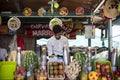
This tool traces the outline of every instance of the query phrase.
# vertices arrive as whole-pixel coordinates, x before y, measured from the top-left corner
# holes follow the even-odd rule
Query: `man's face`
[[[55,37],[58,41],[61,37],[61,32],[60,32],[56,34],[55,33]]]

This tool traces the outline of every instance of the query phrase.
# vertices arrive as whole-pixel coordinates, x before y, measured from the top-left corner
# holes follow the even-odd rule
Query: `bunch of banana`
[[[70,80],[75,80],[79,74],[80,70],[81,72],[81,67],[79,66],[79,62],[75,60],[73,60],[69,65],[65,66],[65,72],[67,76]]]

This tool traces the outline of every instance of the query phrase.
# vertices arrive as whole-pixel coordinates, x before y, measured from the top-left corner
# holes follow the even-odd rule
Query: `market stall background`
[[[11,0],[6,0],[2,1],[2,0],[0,2],[0,9],[1,23],[3,27],[0,27],[2,28],[4,27],[4,32],[5,30],[6,34],[12,34],[16,33],[9,30],[7,32],[7,28],[6,28],[3,26],[7,25],[9,19],[13,16],[15,16],[19,18],[22,24],[21,23],[21,28],[25,28],[26,30],[25,33],[25,34],[29,34],[31,35],[27,35],[27,37],[36,37],[31,34],[31,32],[33,31],[29,29],[27,29],[29,27],[33,24],[34,25],[38,25],[41,23],[46,23],[48,24],[51,19],[55,17],[59,17],[61,19],[67,19],[71,18],[73,19],[73,23],[79,22],[83,24],[84,25],[92,25],[94,22],[94,24],[96,28],[105,29],[106,25],[105,27],[106,22],[108,24],[110,18],[112,17],[113,18],[112,21],[114,26],[114,23],[117,24],[119,23],[119,16],[117,11],[119,11],[119,0],[116,0],[108,4],[111,8],[112,4],[115,5],[110,9],[113,9],[113,12],[117,12],[114,14],[110,14],[112,15],[108,17],[108,14],[105,13],[104,10],[106,7],[108,5],[103,3],[108,2],[112,0],[84,0],[86,1],[78,0],[58,0],[44,0],[46,1],[38,0],[23,0],[25,1],[19,0],[15,0],[9,1]],[[17,32],[23,36],[25,32],[19,29]],[[45,36],[38,36],[40,33],[41,35],[40,30],[38,35],[37,32],[34,31],[38,38],[40,38]],[[72,36],[72,38],[76,38],[74,32],[74,36]],[[33,47],[35,46],[34,44],[32,48],[29,49],[35,48]],[[90,45],[90,42],[88,40],[89,45],[88,46]],[[34,38],[33,40],[35,44],[35,42]],[[55,4],[57,4],[57,8],[56,6]],[[29,26],[27,28],[25,26]],[[48,38],[48,34],[46,37]],[[107,37],[109,36],[105,36],[105,38]],[[108,44],[104,44],[107,45],[108,47]],[[92,39],[94,37],[93,35]],[[25,48],[28,49],[28,48],[29,47]],[[39,13],[40,10],[40,15]],[[103,27],[100,26],[102,25]],[[118,8],[116,8],[117,6]],[[42,9],[42,13],[41,11]],[[62,12],[63,10],[63,14]],[[29,13],[26,13],[27,12]],[[103,14],[105,15],[102,15]],[[110,25],[109,26],[110,28]],[[29,42],[28,43],[29,45]]]
[[[76,74],[71,70],[75,69],[79,69],[75,72],[78,74],[80,73],[77,71],[81,71],[85,73],[84,68],[88,69],[89,67],[88,71],[90,71],[92,66],[91,65],[91,60],[93,56],[96,59],[106,59],[102,62],[98,60],[98,61],[94,63],[95,70],[97,71],[97,66],[101,65],[101,69],[103,64],[104,65],[108,67],[108,69],[107,67],[108,72],[104,70],[106,69],[102,69],[101,70],[100,74],[105,75],[100,77],[98,78],[104,78],[104,76],[105,76],[110,79],[114,79],[113,78],[112,70],[115,70],[115,67],[119,67],[119,65],[115,66],[114,67],[116,56],[113,55],[117,53],[116,49],[115,48],[112,52],[112,47],[117,48],[119,48],[119,35],[117,31],[118,30],[119,32],[119,26],[115,25],[119,25],[120,1],[118,0],[65,0],[4,0],[0,0],[0,42],[2,42],[0,45],[1,48],[5,48],[9,52],[11,52],[10,55],[12,55],[12,50],[16,50],[20,54],[20,50],[16,47],[16,43],[17,41],[17,46],[21,46],[21,50],[25,50],[27,51],[24,58],[22,63],[22,67],[20,66],[16,69],[15,73],[12,78],[19,78],[18,75],[21,74],[25,77],[25,72],[28,71],[22,68],[23,67],[26,69],[28,65],[33,64],[34,66],[38,66],[40,67],[37,61],[38,61],[38,57],[40,57],[43,51],[40,49],[44,46],[45,48],[47,40],[41,38],[48,38],[52,36],[53,35],[49,28],[49,21],[57,17],[62,20],[63,24],[62,28],[65,36],[69,38],[70,44],[74,50],[81,50],[78,53],[74,52],[73,57],[74,60],[79,60],[74,62],[72,62],[68,65],[70,69],[66,67],[66,71],[67,77],[71,78],[70,74]],[[83,67],[88,63],[83,64],[86,58],[84,53],[88,54],[87,55],[88,61],[89,59],[88,64],[87,68]],[[48,73],[48,77],[46,74],[47,71],[45,72],[41,70],[43,72],[37,71],[44,74],[45,78],[47,77],[51,78],[54,76],[49,77],[51,73]],[[62,78],[65,78],[64,74],[62,69],[62,72],[57,75],[62,74]],[[97,53],[101,52],[103,51],[104,52],[100,54],[96,54],[96,47],[97,49]],[[30,65],[29,68],[28,73],[30,70],[34,74],[32,69],[30,69],[31,67]],[[112,62],[105,60],[108,59],[109,59],[109,57]],[[74,75],[72,78],[76,77],[79,75]],[[110,73],[106,75],[102,74],[105,73]],[[114,77],[118,78],[119,75],[116,77],[116,73]],[[76,48],[75,44],[79,44]],[[104,54],[107,53],[107,58]],[[88,47],[91,45],[92,49]],[[82,74],[80,78],[84,77]],[[106,13],[107,9],[110,10]],[[39,44],[39,38],[41,42]],[[51,64],[49,62],[49,68]],[[37,64],[34,65],[35,61]],[[29,80],[29,77],[27,76],[28,80]],[[93,44],[93,43],[97,43],[98,44]],[[81,60],[83,63],[80,63]],[[81,41],[85,41],[85,43],[83,42]],[[56,64],[60,64],[62,63],[58,63]],[[20,71],[21,73],[17,73]],[[0,73],[0,77],[1,79],[1,75]],[[61,76],[61,75],[58,77],[60,78]],[[55,68],[54,66],[51,67]],[[114,39],[117,38],[117,40]],[[106,52],[107,49],[108,52]],[[98,55],[98,57],[95,56]],[[51,63],[54,64],[54,62]],[[83,44],[82,46],[80,45]],[[37,53],[38,55],[35,54]],[[20,55],[19,57],[20,60]],[[49,71],[52,72],[54,71]],[[55,79],[55,74],[54,77]]]
[[[57,0],[44,0],[46,1],[38,0],[23,0],[25,1],[19,0],[11,0],[13,1],[7,0],[1,0],[0,3],[0,5],[1,27],[0,27],[3,33],[11,35],[11,34],[15,34],[17,32],[14,32],[8,29],[6,25],[7,25],[8,21],[11,17],[15,16],[19,18],[22,24],[21,23],[21,28],[18,30],[17,31],[20,36],[24,36],[26,37],[25,41],[26,45],[25,44],[25,49],[29,49],[35,50],[35,44],[33,43],[36,43],[35,39],[37,36],[37,39],[45,37],[46,38],[48,38],[52,35],[47,35],[41,34],[45,29],[47,30],[48,28],[44,28],[44,30],[35,30],[37,29],[32,30],[31,25],[37,26],[42,25],[46,23],[48,25],[50,20],[55,17],[57,17],[61,19],[65,19],[66,21],[71,18],[74,25],[73,24],[73,27],[77,27],[75,25],[78,25],[75,23],[81,23],[77,26],[86,25],[90,25],[94,24],[96,28],[98,28],[101,30],[106,29],[106,25],[107,24],[109,24],[109,17],[106,18],[106,14],[102,11],[104,11],[104,7],[108,5],[103,4],[108,1],[108,2],[112,0],[83,0],[85,1],[79,0]],[[113,7],[113,12],[116,12],[115,14],[110,14],[113,16],[111,17],[116,16],[115,19],[112,20],[113,24],[111,25],[119,25],[119,15],[116,15],[117,11],[116,13],[117,8],[115,7],[118,7],[118,11],[119,11],[119,6],[118,6],[119,2],[120,1],[116,0],[108,4],[111,8],[112,4],[116,3]],[[92,42],[90,43],[90,40],[91,39],[86,40],[84,47],[86,44],[90,47],[90,44],[95,45],[94,44],[94,40],[96,41],[96,39],[92,39],[91,38]],[[101,39],[102,35],[98,33],[95,33],[97,38],[99,37],[100,44],[95,44],[97,47],[98,45],[102,46],[102,42]],[[71,33],[70,39],[76,39],[77,30],[73,31],[75,33]],[[117,43],[115,39],[115,41],[112,46],[119,47],[119,39],[117,39]],[[2,44],[2,47],[4,47],[8,49],[9,42],[5,40],[6,41],[2,43],[7,44],[5,45]],[[118,38],[119,34],[116,31],[113,31],[113,36],[114,38]],[[105,46],[108,46],[109,48],[109,44],[110,40],[105,39]],[[106,38],[110,37],[108,36],[105,31],[105,38]],[[31,43],[32,42],[33,44],[30,49],[29,43]],[[61,15],[61,8],[64,13],[64,8],[65,10],[65,15],[63,12]],[[85,34],[84,33],[84,30],[83,33],[77,33],[81,35]],[[33,39],[29,39],[28,37],[33,37]],[[30,13],[26,14],[27,10]],[[69,43],[73,45],[76,43]],[[27,42],[28,38],[30,42]],[[118,35],[114,35],[114,32],[116,34]],[[57,8],[56,6],[55,4],[57,4]],[[94,35],[92,38],[95,37]],[[111,26],[107,26],[108,27],[107,28]],[[34,35],[32,34],[33,32],[34,34]],[[38,41],[37,44],[39,44]],[[40,10],[40,15],[39,13]],[[42,13],[41,11],[42,9]],[[68,27],[70,27],[69,25]],[[114,26],[113,28],[115,28]],[[40,27],[39,29],[41,29]],[[0,40],[2,41],[2,39]],[[75,42],[77,42],[76,40]],[[25,27],[26,26],[28,27]],[[113,40],[114,42],[114,39]]]
[[[79,46],[83,47],[81,46],[88,46],[88,40],[84,38],[86,37],[84,36],[79,35],[75,37],[77,38],[76,39],[70,40],[69,39],[69,43],[70,47],[74,46],[78,47]],[[119,26],[114,27],[116,26],[114,26],[113,33],[113,47],[120,48],[120,43],[119,38],[120,40],[119,34],[120,36],[119,32],[119,29],[118,28]],[[95,39],[92,39],[92,41],[91,46],[95,46],[102,47],[102,42],[100,38],[101,31],[98,29],[96,29],[95,36],[96,34]],[[37,44],[39,45],[43,45],[46,44],[48,40],[44,38],[37,40]],[[105,42],[105,46],[108,47],[108,41],[106,38]]]

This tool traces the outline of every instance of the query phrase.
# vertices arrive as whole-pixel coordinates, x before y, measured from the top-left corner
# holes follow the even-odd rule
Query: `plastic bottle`
[[[33,67],[34,66],[30,65],[27,71],[26,77],[27,75],[27,80],[34,80],[34,78]]]
[[[69,64],[69,57],[68,48],[65,44],[64,46],[63,49],[63,57],[65,66]]]

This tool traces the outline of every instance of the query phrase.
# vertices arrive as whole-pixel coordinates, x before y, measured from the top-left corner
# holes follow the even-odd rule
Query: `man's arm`
[[[65,42],[66,41],[65,43],[67,47],[69,53],[69,42],[67,38],[66,38]]]

